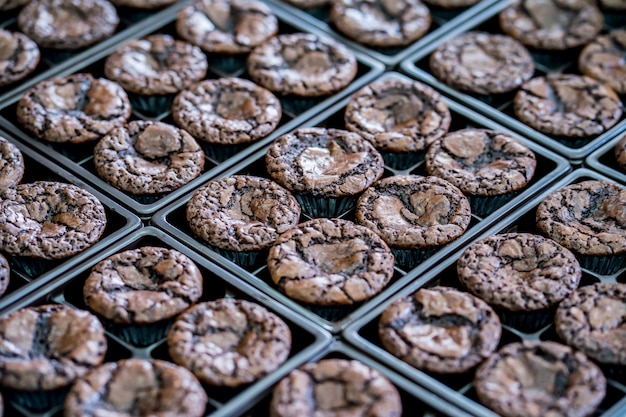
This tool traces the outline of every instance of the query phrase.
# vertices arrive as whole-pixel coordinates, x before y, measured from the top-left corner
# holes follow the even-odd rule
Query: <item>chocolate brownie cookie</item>
[[[281,234],[297,225],[300,215],[300,207],[294,197],[286,190],[272,181],[262,178],[250,176],[232,176],[208,182],[204,187],[195,192],[187,205],[187,219],[194,234],[215,247],[233,251],[255,251],[268,248]]]
[[[616,160],[620,167],[624,170],[626,170],[626,133],[619,141],[616,145],[614,151]]]
[[[0,11],[2,11],[11,10],[22,6],[30,1],[31,0],[0,0]]]
[[[26,36],[20,33],[14,32],[9,32],[0,28],[0,87],[13,83],[22,79],[34,71],[38,64],[40,59],[40,52],[36,44]]]
[[[588,77],[569,74],[555,74],[544,77],[533,78],[522,85],[514,99],[514,110],[516,115],[521,121],[545,134],[570,138],[588,137],[602,134],[618,122],[622,114],[623,106],[618,96],[609,88],[599,82]]]
[[[23,157],[20,150],[13,144],[0,136],[0,191],[1,191],[7,188],[16,186],[22,179],[25,169]]]
[[[124,124],[131,115],[131,107],[125,92],[118,84],[102,78],[96,79],[90,74],[78,74],[66,77],[43,81],[26,91],[24,95],[17,104],[17,119],[22,126],[37,137],[50,142],[65,143],[80,143],[99,139],[113,128]]]
[[[419,0],[402,0],[381,2],[374,0],[337,0],[332,2],[331,15],[331,20],[336,29],[359,43],[370,46],[383,48],[403,46],[413,43],[427,33],[431,23],[431,17],[429,9]]]
[[[274,387],[270,408],[270,417],[336,416],[365,417],[399,417],[403,414],[400,396],[396,388],[381,374],[358,361],[338,359],[328,359],[304,365],[294,370]]]
[[[475,242],[464,251],[457,262],[457,274],[460,282],[473,293],[490,304],[509,311],[532,311],[545,309],[556,305],[576,289],[580,281],[582,273],[579,263],[571,252],[555,242],[542,236],[525,233],[509,233],[487,237]]]
[[[569,1],[557,0],[519,0],[501,12],[499,18],[501,29],[507,34],[518,40],[524,45],[539,49],[552,50],[562,50],[583,45],[589,42],[602,30],[604,21],[603,15],[594,2],[583,0],[573,0]]]
[[[606,380],[600,369],[583,354],[563,345],[552,342],[525,341],[521,343],[508,344],[482,364],[477,370],[474,381],[474,386],[479,399],[482,403],[504,417],[531,417],[554,416],[583,417],[591,415],[605,396],[606,388]]]
[[[94,164],[97,174],[115,187],[132,194],[155,194],[168,192],[179,188],[200,175],[204,166],[204,152],[192,136],[185,131],[165,123],[139,120],[133,121],[122,127],[115,128],[100,140],[94,148]]]
[[[318,37],[312,34],[298,33],[280,35],[272,38],[258,46],[250,53],[247,63],[247,69],[250,76],[254,81],[272,91],[285,95],[293,95],[307,97],[313,97],[329,95],[339,91],[351,83],[356,75],[358,66],[354,54],[344,46],[330,39]]]
[[[115,8],[108,0],[33,0],[24,7],[18,16],[18,25],[20,30],[42,47],[58,49],[78,49],[94,44],[108,38],[113,34],[119,23],[119,18]]]
[[[467,32],[456,37],[440,46],[431,54],[429,62],[432,74],[448,85],[456,89],[484,95],[505,93],[513,90],[532,77],[535,69],[532,57],[526,48],[511,37],[483,32]]]
[[[104,70],[106,77],[122,86],[126,91],[143,95],[153,95],[174,94],[188,87],[192,84],[204,78],[208,67],[207,59],[200,49],[186,42],[176,40],[168,35],[158,34],[139,40],[132,40],[124,44],[106,59]]]
[[[63,259],[81,252],[96,243],[104,232],[107,222],[106,214],[103,206],[97,198],[87,191],[74,185],[55,182],[42,181],[26,184],[21,184],[6,190],[0,197],[0,249],[7,254],[45,259]]]
[[[208,398],[201,385],[193,375],[185,369],[168,362],[158,360],[128,359],[102,365],[77,381],[68,394],[65,403],[64,417],[93,417],[105,415],[134,416],[160,416],[203,417]]]
[[[41,305],[43,306],[25,308],[0,318],[0,382],[3,387],[24,391],[52,390],[70,385],[75,380],[103,362],[107,347],[103,326],[91,313],[61,305]]]
[[[176,27],[179,36],[208,52],[213,53],[237,54],[246,53],[275,35],[278,31],[278,21],[269,7],[260,1],[252,0],[199,0],[180,11],[177,18]]]
[[[574,348],[583,352],[591,358],[603,364],[626,366],[626,343],[624,321],[626,317],[626,284],[620,283],[597,283],[579,289],[570,296],[560,303],[555,318],[556,331],[561,339]]]
[[[354,304],[372,297],[381,291],[390,281],[394,272],[394,261],[392,253],[383,240],[370,230],[346,220],[318,218],[303,223],[281,235],[270,249],[267,262],[272,281],[289,297],[305,303],[321,306],[333,306]]]
[[[169,354],[175,362],[191,370],[203,383],[220,386],[235,387],[256,381],[274,371],[288,358],[291,347],[291,333],[289,327],[281,318],[259,305],[247,301],[224,298],[196,305],[179,316],[170,329],[168,336]]]
[[[461,189],[466,195],[487,196],[493,196],[511,193],[524,187],[529,183],[535,173],[536,161],[534,153],[529,149],[510,135],[506,133],[482,129],[469,128],[449,133],[441,139],[433,143],[428,150],[425,157],[425,165],[428,173],[442,178]]]
[[[379,323],[379,336],[384,347],[393,354],[416,368],[436,373],[462,373],[474,367],[488,357],[497,348],[501,334],[501,325],[497,315],[485,302],[470,294],[446,287],[434,287],[422,289],[409,296],[396,300],[383,311]]]
[[[582,73],[601,82],[610,86],[613,90],[619,94],[626,94],[626,60],[623,58],[626,53],[626,30],[615,30],[607,34],[596,38],[584,47],[579,57],[578,66]]]
[[[0,297],[7,290],[10,280],[10,267],[8,262],[6,258],[0,254]],[[2,414],[0,412],[0,417]]]
[[[441,246],[461,236],[470,224],[471,212],[468,200],[457,187],[438,177],[423,177],[415,175],[399,175],[382,179],[366,190],[357,202],[356,217],[358,223],[376,232],[392,247],[412,249],[427,249]]]
[[[100,262],[93,267],[84,285],[83,292],[85,304],[92,310],[106,319],[121,324],[146,324],[168,319],[180,313],[194,303],[201,297],[203,289],[203,278],[198,268],[191,259],[176,250],[159,247],[147,246],[124,251],[111,256]]]
[[[372,143],[379,150],[400,153],[421,151],[426,149],[430,144],[447,133],[451,120],[450,112],[441,95],[431,88],[420,82],[393,78],[373,82],[356,92],[351,98],[345,110],[345,122],[347,129],[358,133]]]
[[[282,117],[282,110],[280,102],[271,92],[247,80],[238,78],[221,78],[200,82],[179,93],[174,100],[172,107],[172,114],[175,121],[178,125],[192,134],[196,139],[215,144],[230,145],[252,142],[267,136],[275,130]]]

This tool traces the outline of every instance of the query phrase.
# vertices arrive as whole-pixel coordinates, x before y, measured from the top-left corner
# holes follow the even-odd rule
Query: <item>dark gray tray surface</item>
[[[461,254],[460,250],[432,269],[416,277],[415,281],[394,296],[366,314],[347,327],[343,334],[347,341],[362,350],[421,385],[426,387],[454,404],[479,417],[494,416],[497,415],[479,404],[472,383],[474,370],[458,375],[444,376],[425,373],[414,368],[392,355],[383,348],[378,336],[378,324],[382,311],[394,300],[411,294],[421,288],[442,285],[463,289],[456,272],[456,263]],[[544,191],[522,207],[513,212],[506,218],[470,241],[466,242],[468,246],[476,240],[501,233],[518,232],[540,234],[535,225],[535,216],[536,208],[547,195],[568,185],[590,179],[612,181],[588,169],[579,169]],[[626,384],[609,378],[606,398],[593,416],[598,417],[614,417],[626,415]],[[526,340],[544,340],[559,341],[553,323],[534,333],[526,333],[509,326],[503,326],[502,338],[499,348],[506,344]],[[626,265],[614,275],[601,275],[584,269],[580,286],[599,282],[626,282]]]
[[[517,119],[514,113],[512,103],[515,92],[496,95],[484,96],[458,91],[448,86],[430,74],[429,61],[430,54],[443,43],[463,33],[471,31],[484,31],[492,33],[503,34],[498,24],[498,13],[509,5],[514,0],[504,0],[482,13],[477,15],[454,28],[436,41],[421,49],[402,63],[402,70],[419,80],[427,83],[444,93],[481,112],[500,123],[525,135],[538,143],[555,151],[573,161],[579,163],[594,150],[610,139],[620,131],[626,128],[626,108],[619,122],[605,133],[583,140],[574,140],[546,135],[526,125]],[[531,51],[536,67],[534,77],[550,74],[571,73],[580,74],[577,65],[578,56],[582,48],[575,48],[564,52],[553,52]],[[626,27],[626,13],[605,12],[605,34],[608,30]],[[626,96],[621,96],[622,103],[626,105]]]
[[[187,202],[192,194],[187,195],[159,212],[151,219],[154,224],[180,239],[186,244],[277,299],[282,303],[322,325],[333,332],[337,332],[349,322],[363,314],[376,304],[413,280],[415,276],[431,267],[458,248],[487,226],[505,215],[516,206],[568,172],[570,167],[566,161],[557,155],[515,135],[521,141],[534,151],[538,159],[537,170],[533,180],[526,190],[509,202],[484,218],[474,215],[469,228],[461,238],[447,245],[417,267],[409,271],[405,271],[397,267],[392,281],[381,294],[368,301],[350,307],[320,308],[311,307],[295,302],[278,291],[272,282],[265,266],[249,267],[245,269],[221,256],[195,237],[188,226],[185,211]],[[470,126],[507,131],[495,123],[449,100],[453,120],[451,130],[461,129]],[[254,175],[269,178],[264,165],[265,149],[251,156],[220,175],[220,177],[238,174]],[[303,125],[307,127],[318,126],[344,128],[343,116],[347,98]],[[423,162],[419,163],[405,171],[397,171],[387,168],[384,176],[411,174],[426,175],[423,166]],[[345,212],[340,217],[354,221],[354,212]],[[397,77],[406,78],[400,74],[388,73],[383,78]],[[307,216],[302,215],[301,221],[309,220]]]
[[[626,184],[626,170],[625,170],[617,164],[615,153],[615,146],[624,136],[625,132],[621,133],[612,140],[606,143],[591,154],[585,161],[585,166],[593,169],[605,175],[613,178]]]

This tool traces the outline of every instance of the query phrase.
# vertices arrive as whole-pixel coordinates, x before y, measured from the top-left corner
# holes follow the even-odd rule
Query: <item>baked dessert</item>
[[[215,386],[236,387],[254,382],[274,371],[288,359],[291,346],[291,332],[286,323],[279,317],[258,304],[242,300],[223,298],[199,304],[187,310],[176,319],[169,332],[167,341],[169,354],[176,363],[190,370],[203,383]]]
[[[41,47],[57,49],[77,49],[89,46],[108,38],[114,33],[119,23],[119,18],[115,7],[108,0],[32,0],[19,13],[17,22],[20,30]]]
[[[306,364],[294,370],[277,384],[273,391],[270,409],[270,417],[301,417],[305,415],[318,415],[322,416],[339,415],[358,417],[400,417],[402,413],[402,406],[399,393],[389,380],[376,371],[355,360],[335,359],[325,359],[315,363]]]
[[[247,64],[247,70],[252,80],[258,84],[274,92],[284,95],[293,95],[303,97],[316,97],[334,94],[350,84],[356,75],[358,67],[354,54],[346,47],[333,40],[306,33],[292,33],[275,36],[254,48],[248,57]]]
[[[585,138],[600,135],[608,130],[619,121],[623,110],[623,106],[619,98],[612,89],[589,77],[570,74],[555,74],[544,77],[537,77],[528,81],[521,86],[514,99],[514,113],[524,123],[544,134],[572,139],[577,138]]]
[[[619,166],[624,170],[626,170],[626,133],[617,143],[614,150],[616,160]]]
[[[382,157],[373,146],[357,134],[338,129],[314,128],[299,128],[290,133],[278,137],[270,146],[266,153],[265,162],[267,170],[272,179],[293,193],[300,203],[304,212],[315,217],[336,217],[353,207],[357,196],[375,181],[383,175],[384,163]]]
[[[254,48],[278,33],[278,21],[269,7],[260,1],[252,0],[199,0],[181,10],[178,15],[176,25],[177,32],[180,37],[198,46],[208,53],[238,54],[250,52]]]
[[[35,42],[34,42],[26,36],[17,32],[10,32],[0,28],[0,87],[11,84],[23,79],[35,70],[40,60],[40,52]]]
[[[57,304],[23,308],[0,318],[0,383],[5,393],[10,392],[12,400],[30,409],[40,410],[50,408],[63,400],[63,389],[68,388],[76,379],[102,363],[107,349],[107,344],[103,328],[97,318],[88,312]]]
[[[477,94],[485,95],[506,93],[519,87],[522,83],[531,78],[535,70],[534,61],[528,50],[522,44],[508,36],[475,31],[462,34],[442,44],[430,55],[429,64],[431,72],[440,80],[455,89]]]
[[[373,232],[348,220],[319,218],[302,223],[280,235],[269,251],[267,262],[268,270],[272,280],[288,297],[309,304],[320,306],[331,306],[348,305],[360,302],[372,297],[381,291],[390,281],[394,273],[394,258],[387,244]]]
[[[563,50],[583,45],[589,42],[602,30],[604,21],[603,15],[594,2],[583,0],[562,1],[558,0],[518,0],[509,7],[503,10],[499,16],[500,26],[503,31],[527,46],[545,50]]]
[[[92,269],[84,284],[83,293],[85,304],[93,311],[106,320],[107,327],[123,339],[137,345],[146,346],[164,337],[167,331],[168,321],[192,305],[201,297],[203,290],[203,279],[200,271],[193,261],[183,254],[175,250],[161,247],[146,246],[128,250],[113,255],[96,264]]]
[[[626,190],[612,182],[590,180],[570,185],[547,196],[538,206],[536,214],[537,227],[545,235],[572,251],[577,257],[583,268],[591,269],[597,273],[609,275],[616,272],[626,264]]]
[[[348,130],[358,133],[373,144],[384,155],[386,164],[396,169],[405,169],[419,161],[420,156],[419,152],[425,151],[430,144],[447,133],[451,122],[450,112],[441,95],[425,84],[405,79],[390,78],[372,82],[352,95],[345,109],[345,125]]]
[[[626,30],[619,30],[614,30],[603,36],[599,36],[585,46],[580,55],[578,61],[578,67],[582,73],[601,82],[610,86],[617,94],[626,94],[626,62],[623,57],[623,51],[626,50]],[[626,9],[626,2],[624,2],[625,7]]]
[[[22,154],[19,148],[4,138],[0,136],[0,192],[5,189],[10,187],[14,187],[19,184],[23,177],[25,168]]]
[[[481,365],[476,372],[474,384],[479,400],[485,405],[504,417],[529,417],[554,416],[585,417],[591,415],[604,398],[606,389],[606,380],[599,368],[582,353],[573,350],[567,346],[552,342],[525,341],[521,343],[512,343],[505,346]]]
[[[331,22],[337,30],[359,43],[369,46],[381,48],[398,47],[404,46],[412,43],[426,34],[431,24],[431,17],[430,10],[419,0],[400,0],[389,2],[383,2],[372,0],[337,0],[332,2],[330,14]]]
[[[40,181],[21,185],[5,190],[0,197],[0,248],[4,253],[16,256],[51,260],[68,258],[85,250],[97,242],[103,234],[107,224],[106,212],[101,202],[89,192],[74,185],[48,181]]]
[[[187,204],[187,219],[192,232],[219,253],[236,263],[246,266],[255,264],[260,253],[268,249],[280,235],[298,224],[301,210],[295,198],[284,188],[272,181],[263,178],[251,176],[231,176],[208,182],[205,186],[196,191]]]
[[[65,77],[43,81],[26,91],[17,104],[17,120],[25,129],[39,138],[49,142],[62,143],[80,143],[97,140],[115,127],[123,125],[131,115],[131,107],[126,93],[119,85],[111,81],[100,78],[96,79],[91,74],[79,73]]]
[[[508,133],[482,129],[468,128],[449,133],[432,144],[425,155],[425,167],[428,174],[443,178],[460,189],[468,198],[474,214],[482,216],[489,214],[506,203],[515,196],[517,191],[527,186],[534,176],[536,165],[535,153]]]
[[[97,174],[114,187],[131,194],[142,195],[153,195],[173,191],[188,183],[200,175],[204,167],[204,152],[192,136],[184,130],[165,123],[139,120],[113,129],[98,142],[94,148],[94,158],[93,162]]]
[[[446,374],[453,374],[466,372],[490,356],[499,344],[502,329],[499,318],[489,305],[471,294],[446,287],[422,288],[409,296],[400,298],[388,305],[380,317],[378,333],[384,348],[412,366],[425,371]]]
[[[128,359],[115,362],[106,363],[78,380],[67,395],[64,408],[64,417],[92,417],[109,414],[132,416],[158,416],[199,417],[203,416],[208,400],[207,395],[198,381],[190,372],[183,368],[161,360]]]
[[[485,238],[477,241],[464,250],[457,262],[457,274],[460,282],[472,293],[498,309],[503,322],[524,331],[534,331],[545,326],[552,320],[554,307],[578,288],[582,273],[581,267],[575,257],[571,252],[552,240],[540,236],[527,233],[506,233]]]
[[[9,286],[11,273],[10,272],[10,267],[8,262],[6,258],[0,254],[0,297],[4,294]],[[0,412],[0,417],[2,414]]]

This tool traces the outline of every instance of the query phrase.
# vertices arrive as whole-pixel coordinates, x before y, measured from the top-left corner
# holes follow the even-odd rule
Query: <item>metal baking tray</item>
[[[624,136],[625,132],[619,135],[609,142],[606,143],[591,154],[585,161],[585,166],[593,169],[605,175],[613,178],[621,182],[626,184],[626,171],[618,165],[616,159],[614,151],[616,145]]]
[[[396,67],[401,61],[435,41],[462,22],[486,11],[500,0],[481,0],[474,6],[462,8],[445,9],[427,5],[431,12],[432,21],[430,29],[424,36],[408,46],[388,48],[376,48],[362,45],[347,37],[337,30],[330,18],[330,6],[307,9],[300,9],[281,0],[265,0],[266,2],[284,9],[298,18],[305,21],[312,26],[316,26],[352,49],[363,52],[383,63],[389,69]]]
[[[445,94],[458,100],[504,125],[557,152],[577,164],[581,164],[583,159],[601,145],[626,128],[626,110],[618,123],[601,135],[590,137],[588,141],[575,141],[546,135],[516,119],[513,109],[513,98],[516,92],[487,96],[481,96],[456,90],[448,86],[430,74],[429,61],[430,54],[443,43],[467,31],[482,31],[503,35],[498,22],[498,14],[515,0],[504,0],[479,15],[458,25],[436,41],[419,50],[401,64],[402,70],[413,77],[434,87]],[[561,52],[531,52],[536,66],[534,77],[550,74],[569,73],[580,74],[577,67],[577,61],[581,48]],[[626,13],[605,13],[605,27],[603,33],[608,30],[626,27]],[[621,96],[622,103],[626,105],[626,96]]]
[[[295,99],[291,97],[279,97],[283,110],[283,116],[276,131],[267,137],[248,145],[241,146],[238,153],[226,160],[219,160],[210,156],[210,149],[212,145],[198,141],[207,152],[204,171],[199,177],[175,191],[155,196],[136,196],[123,192],[104,181],[96,174],[93,162],[93,148],[96,142],[76,145],[70,144],[49,144],[34,138],[17,124],[15,118],[17,97],[10,102],[0,102],[0,124],[10,131],[20,140],[35,148],[106,193],[141,217],[146,218],[158,210],[241,158],[257,150],[273,140],[278,136],[289,131],[331,104],[361,87],[382,73],[383,69],[382,65],[366,55],[356,52],[358,71],[354,81],[343,90],[329,97],[306,99]],[[222,55],[208,54],[209,68],[207,79],[231,76],[249,78],[246,72],[246,55],[226,60]],[[104,77],[104,63],[108,55],[117,49],[118,43],[98,52],[78,65],[57,73],[55,78],[79,72],[89,72],[98,77]],[[150,26],[145,26],[133,33],[133,40],[157,33],[176,36],[175,22],[176,14],[172,12]],[[279,33],[307,32],[323,36],[323,32],[311,28],[279,9],[273,10],[279,21]],[[169,110],[158,114],[134,111],[131,120],[156,120],[175,124]]]
[[[77,265],[141,226],[140,219],[104,195],[70,173],[26,147],[4,131],[0,130],[0,135],[18,147],[22,153],[25,165],[24,179],[20,183],[27,183],[37,181],[55,181],[73,184],[88,191],[97,197],[102,203],[105,209],[107,217],[107,226],[101,239],[91,247],[80,253],[64,260],[40,260],[11,256],[3,253],[9,262],[11,271],[9,288],[0,298],[0,309],[7,305],[20,299],[27,294],[39,290],[55,278],[66,273]]]
[[[419,371],[394,356],[383,348],[378,337],[377,329],[381,313],[394,300],[411,294],[421,288],[441,285],[462,288],[456,273],[456,262],[462,252],[457,252],[435,267],[417,276],[415,281],[394,296],[361,317],[348,327],[343,334],[347,341],[422,386],[426,387],[449,402],[476,416],[483,417],[493,417],[497,415],[479,404],[472,383],[474,372],[470,371],[462,374],[449,376],[440,376]],[[585,169],[578,169],[538,195],[522,207],[513,212],[503,220],[466,243],[468,247],[473,241],[497,234],[512,232],[522,232],[540,234],[535,225],[535,216],[536,208],[547,195],[568,185],[591,179],[596,180],[611,180],[593,171]],[[605,399],[593,416],[598,417],[623,417],[626,413],[626,386],[623,381],[608,379],[607,394]],[[558,340],[553,323],[534,333],[525,333],[509,326],[503,326],[502,338],[499,348],[506,344],[523,340]],[[606,277],[584,269],[581,285],[587,285],[597,282],[626,282],[626,266],[614,274]]]
[[[194,253],[158,229],[151,227],[145,227],[132,235],[128,236],[103,250],[70,272],[52,281],[43,289],[30,295],[11,305],[0,310],[0,316],[28,306],[52,302],[70,305],[82,309],[87,309],[82,297],[83,285],[93,266],[98,262],[115,253],[148,245],[175,249],[187,255],[197,264],[203,276],[204,293],[199,302],[226,297],[244,299],[258,303],[281,317],[288,325],[292,334],[292,349],[286,362],[274,372],[255,383],[239,388],[222,388],[205,386],[209,400],[206,416],[232,416],[253,402],[288,372],[319,354],[331,341],[330,334],[306,320],[292,313],[286,308],[220,268],[208,260]],[[128,343],[107,332],[105,333],[110,346],[105,361],[114,361],[127,358],[151,358],[171,361],[168,352],[165,338],[152,345],[141,348]],[[28,417],[37,415],[15,404],[11,404],[7,416],[24,416]],[[62,407],[46,411],[44,415],[57,415]],[[6,402],[11,403],[11,399],[5,397]]]
[[[99,50],[117,44],[122,40],[132,36],[135,32],[151,25],[167,16],[175,15],[183,7],[193,0],[183,0],[164,9],[150,10],[142,10],[123,7],[116,7],[120,22],[115,32],[111,37],[92,46],[74,50],[57,50],[46,48],[40,48],[41,58],[36,70],[19,82],[0,87],[0,104],[18,98],[26,89],[43,80],[47,79],[64,70],[80,65],[88,57]],[[0,12],[0,28],[11,31],[19,31],[17,23],[17,17],[21,8],[16,10]]]
[[[563,158],[531,142],[513,134],[519,140],[535,152],[538,161],[536,174],[526,190],[509,202],[485,218],[474,215],[465,235],[445,246],[430,258],[413,270],[405,271],[397,267],[391,283],[378,296],[357,305],[348,307],[322,308],[309,307],[291,300],[276,289],[269,276],[266,266],[245,269],[221,256],[195,237],[189,228],[186,219],[186,204],[192,193],[186,195],[153,216],[152,222],[202,254],[270,295],[289,307],[335,333],[339,332],[346,324],[368,311],[371,307],[390,295],[457,249],[488,225],[507,214],[512,209],[569,171],[571,167]],[[451,101],[447,101],[452,113],[452,131],[471,126],[503,131],[508,130],[468,109]],[[269,178],[264,164],[265,148],[222,173],[216,178],[239,174],[254,175]],[[349,99],[345,99],[304,124],[303,127],[321,126],[346,129],[343,117],[346,104]],[[421,162],[405,171],[398,171],[386,168],[384,176],[403,174],[411,174],[426,175]],[[396,78],[407,79],[398,73],[386,73],[382,79]],[[340,217],[354,221],[354,211],[343,213]],[[300,221],[308,220],[307,216],[303,214]]]

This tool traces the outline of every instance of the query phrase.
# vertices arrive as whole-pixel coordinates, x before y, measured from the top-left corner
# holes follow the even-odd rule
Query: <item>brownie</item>
[[[25,169],[23,157],[19,148],[4,138],[0,136],[0,192],[5,189],[11,187],[15,187],[22,179]]]
[[[589,360],[583,353],[575,351],[568,347],[554,342],[524,341],[525,342],[508,344],[493,355],[478,368],[473,382],[479,401],[504,417],[535,417],[550,416],[585,417],[591,415],[604,398],[606,389],[606,380],[599,368]]]
[[[10,281],[10,267],[8,262],[6,258],[0,254],[0,296],[2,296],[6,291],[9,285]],[[2,414],[0,412],[0,417]]]
[[[478,298],[470,294],[446,287],[422,288],[409,296],[400,298],[387,306],[380,318],[378,332],[383,346],[394,355],[416,368],[437,373],[450,374],[466,372],[487,358],[497,348],[502,330],[499,318],[490,306]]]
[[[440,94],[425,84],[415,81],[391,78],[372,82],[352,95],[345,111],[345,124],[348,130],[358,133],[372,143],[379,151],[402,153],[423,151],[433,142],[447,133],[451,122],[451,116],[448,108]]]
[[[201,385],[191,373],[182,367],[160,360],[128,359],[104,364],[78,380],[71,389],[66,399],[64,417],[95,417],[107,415],[130,416],[156,416],[203,417],[208,398]]]
[[[24,128],[37,137],[46,141],[58,143],[80,143],[97,140],[115,127],[123,125],[131,115],[131,107],[125,92],[117,83],[101,78],[95,78],[90,74],[79,73],[65,77],[43,81],[26,91],[17,104],[17,120]]]
[[[141,9],[150,10],[162,8],[170,5],[177,2],[177,0],[110,0],[114,5],[118,7],[125,7],[137,9]]]
[[[274,371],[288,359],[291,347],[291,332],[286,323],[279,317],[258,304],[242,300],[224,298],[199,304],[189,309],[179,316],[170,329],[167,340],[170,357],[177,363],[189,369],[205,384],[230,387],[235,387],[254,382]]]
[[[580,54],[578,61],[578,67],[582,73],[603,83],[609,85],[617,94],[626,94],[626,61],[624,58],[624,52],[626,49],[626,30],[622,29],[612,31],[605,35],[597,37],[593,41],[586,45]]]
[[[320,306],[337,306],[354,304],[372,297],[381,291],[390,281],[394,273],[394,258],[387,244],[373,232],[348,220],[318,218],[300,224],[296,227],[280,235],[270,250],[267,261],[268,270],[272,280],[288,297],[309,304]]]
[[[577,254],[597,256],[611,256],[622,255],[626,253],[626,190],[615,184],[605,181],[590,180],[569,185],[562,189],[554,192],[545,198],[537,208],[536,216],[537,226],[544,234]]]
[[[626,317],[626,284],[620,283],[597,283],[589,286],[582,287],[560,303],[555,318],[555,326],[559,337],[572,347],[583,352],[591,358],[602,364],[622,366],[626,365],[626,329],[623,324]]]
[[[238,252],[267,249],[281,234],[297,225],[300,217],[300,207],[294,197],[286,190],[274,182],[263,178],[251,176],[231,176],[208,182],[205,186],[196,191],[187,204],[187,219],[192,232],[200,238],[215,247]]]
[[[339,197],[359,194],[383,175],[384,163],[381,156],[370,143],[363,139],[360,135],[339,129],[315,127],[317,128],[299,128],[276,139],[267,150],[265,162],[269,175],[277,182],[292,192],[308,194],[321,197]]]
[[[411,249],[427,249],[441,246],[460,237],[468,227],[471,219],[471,211],[468,200],[457,187],[442,179],[431,176],[425,177],[414,175],[398,175],[382,179],[366,190],[357,202],[356,217],[358,223],[376,232],[391,247]]]
[[[424,0],[425,3],[430,6],[447,9],[468,7],[478,3],[483,0]]]
[[[252,0],[198,0],[180,11],[177,18],[176,27],[179,36],[208,52],[213,53],[236,54],[246,53],[278,33],[278,21],[269,7],[260,1]]]
[[[253,81],[274,92],[285,95],[292,95],[304,97],[316,97],[334,94],[352,82],[356,75],[358,67],[354,54],[347,48],[341,44],[328,38],[321,38],[313,34],[299,33],[278,35],[266,41],[252,50],[247,61],[247,70]]]
[[[622,137],[617,143],[614,150],[616,160],[619,166],[624,170],[626,170],[626,134],[622,136]]]
[[[612,89],[589,77],[570,74],[553,74],[546,77],[537,77],[525,82],[515,96],[514,101],[514,113],[522,122],[539,131],[548,135],[559,136],[567,138],[583,138],[602,134],[618,122],[622,114],[623,106],[618,96]]]
[[[361,44],[378,48],[401,47],[412,43],[426,34],[431,24],[431,17],[430,10],[419,0],[402,0],[381,2],[374,0],[337,0],[332,2],[330,17],[332,23],[337,30]]]
[[[0,87],[14,83],[21,80],[34,71],[38,64],[40,59],[40,52],[35,42],[34,42],[26,36],[17,32],[10,32],[0,28]]]
[[[390,381],[378,372],[355,360],[333,359],[325,359],[315,363],[306,364],[292,371],[274,387],[270,408],[270,417],[339,416],[362,417],[400,417],[402,413],[402,405],[399,393]]]
[[[22,6],[28,3],[31,0],[0,0],[0,11],[2,11],[11,10]]]
[[[103,328],[98,319],[89,312],[62,305],[44,305],[25,308],[0,318],[0,382],[3,387],[23,391],[49,391],[68,386],[76,379],[102,363],[107,349],[107,343]]]
[[[96,264],[92,269],[84,285],[83,292],[85,304],[100,316],[115,323],[126,324],[146,324],[153,323],[173,317],[186,309],[201,297],[203,290],[203,279],[200,271],[191,259],[176,250],[159,247],[146,246],[114,254]]]
[[[506,93],[519,87],[522,83],[531,78],[535,70],[533,58],[524,46],[509,36],[480,32],[466,32],[442,44],[431,54],[429,62],[431,72],[440,80],[455,89],[483,95]]]
[[[112,130],[98,142],[94,148],[94,164],[97,174],[111,185],[130,194],[151,195],[173,191],[188,183],[200,175],[204,167],[204,152],[192,136],[184,130],[165,123],[137,120]]]
[[[560,0],[518,0],[499,14],[500,27],[503,31],[527,46],[545,50],[563,50],[583,45],[589,42],[602,30],[604,21],[603,15],[594,2],[583,0],[564,1]]]
[[[106,77],[122,86],[126,91],[143,95],[160,95],[177,93],[205,77],[208,67],[207,59],[200,49],[186,42],[175,40],[172,36],[161,34],[149,36],[140,40],[132,40],[123,44],[105,60],[104,72]]]
[[[459,188],[465,195],[490,196],[508,194],[525,187],[533,177],[536,166],[536,159],[534,153],[508,133],[482,129],[469,128],[452,132],[432,144],[427,151],[425,158],[425,166],[428,173],[442,178]]]
[[[108,0],[34,0],[29,2],[21,11],[18,16],[18,25],[21,31],[34,41],[41,47],[59,49],[76,49],[89,46],[108,38],[114,33],[119,23],[119,18],[115,7]]]
[[[179,93],[174,100],[172,107],[172,115],[177,125],[186,130],[197,139],[213,144],[230,145],[248,143],[264,138],[275,130],[282,117],[282,108],[279,100],[269,91],[247,80],[239,78],[220,78],[200,82]]]
[[[63,259],[79,253],[96,243],[102,235],[107,225],[107,220],[105,210],[101,202],[89,192],[74,185],[47,181],[41,181],[27,184],[21,184],[6,190],[0,197],[0,248],[5,254],[43,259]]]
[[[494,306],[510,311],[532,311],[546,309],[559,303],[576,289],[580,281],[582,273],[579,263],[571,252],[552,240],[539,235],[524,233],[507,233],[487,237],[477,241],[464,250],[457,262],[457,274],[460,282],[474,294]]]

